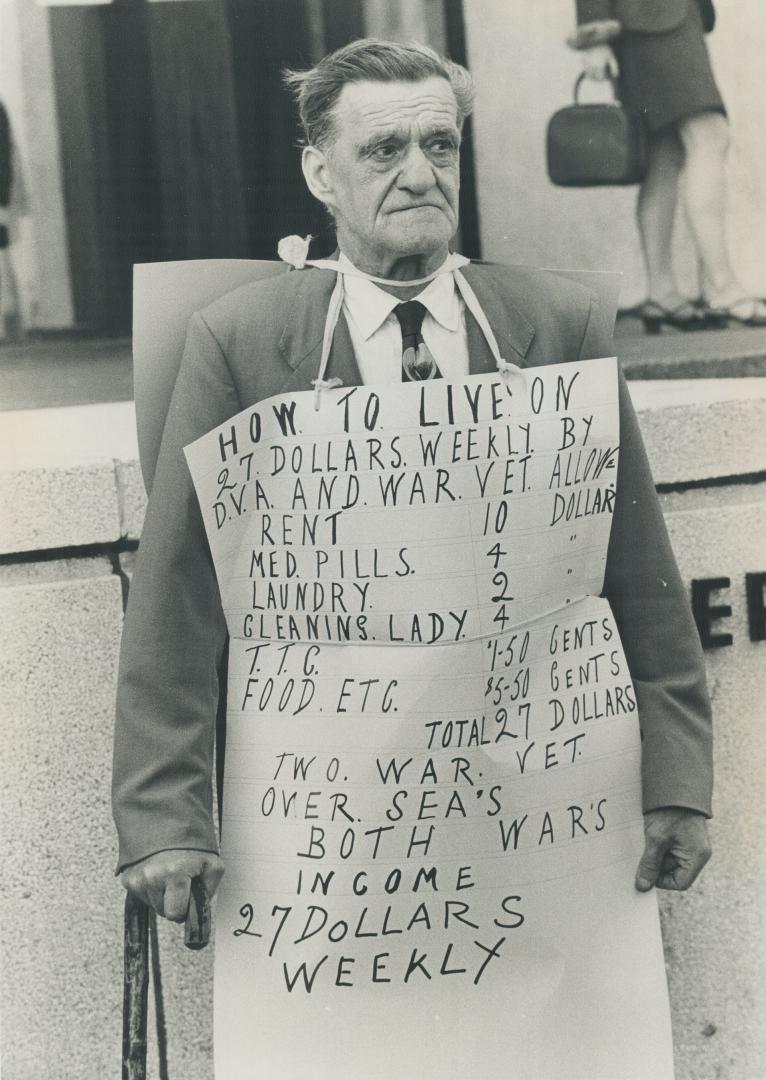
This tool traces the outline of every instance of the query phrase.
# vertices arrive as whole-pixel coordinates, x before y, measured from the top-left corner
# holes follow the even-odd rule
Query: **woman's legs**
[[[675,284],[672,268],[672,235],[679,191],[679,178],[684,160],[683,146],[674,128],[665,128],[652,135],[649,148],[649,161],[647,174],[640,187],[637,205],[637,219],[646,266],[649,297],[665,307],[674,308],[683,302]]]
[[[726,118],[721,113],[705,112],[687,118],[678,124],[678,135],[684,149],[683,195],[686,212],[698,252],[707,299],[715,307],[733,307],[733,311],[741,317],[766,317],[766,304],[747,299],[747,292],[737,279],[730,260],[726,239],[726,187],[725,164],[729,141],[729,130]]]
[[[686,211],[707,283],[716,295],[725,293],[737,284],[730,262],[725,237],[726,188],[725,179],[725,161],[729,143],[728,123],[720,113],[707,112],[689,117],[679,124],[678,133],[685,152],[684,183],[683,194]]]
[[[18,285],[9,246],[0,248],[0,341],[16,342],[22,337],[22,330],[20,318],[20,302]]]

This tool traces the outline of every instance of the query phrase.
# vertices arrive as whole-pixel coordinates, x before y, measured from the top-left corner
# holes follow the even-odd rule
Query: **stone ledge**
[[[761,473],[766,470],[766,440],[763,435],[766,425],[766,378],[719,380],[673,380],[632,384],[630,388],[656,484],[681,484]]]
[[[626,377],[631,380],[702,379],[719,379],[766,376],[766,330],[745,328],[686,333],[678,331],[671,331],[655,336],[636,334],[622,337],[618,320],[615,344]]]
[[[46,584],[105,577],[114,573],[111,560],[104,555],[49,559],[36,558],[32,560],[0,564],[0,588],[7,586]]]
[[[114,468],[112,461],[97,464],[87,463],[61,468],[34,468],[0,473],[0,555],[112,542],[120,537],[120,521],[116,496]]]
[[[34,410],[4,414],[0,480],[0,555],[139,539],[146,503],[137,455],[134,406],[130,403],[51,410]],[[681,485],[766,472],[766,379],[667,380],[631,383],[631,393],[638,413],[656,483]]]
[[[138,460],[116,462],[116,479],[119,508],[121,536],[130,540],[139,540],[141,532],[147,500],[140,468]]]
[[[121,485],[117,475],[118,463],[125,463],[125,470],[137,469],[137,450],[134,407],[131,402],[52,409],[26,410],[4,413],[0,443],[0,554],[86,546],[119,541],[143,510],[135,508],[136,494],[120,498],[122,488],[134,492],[135,484]]]

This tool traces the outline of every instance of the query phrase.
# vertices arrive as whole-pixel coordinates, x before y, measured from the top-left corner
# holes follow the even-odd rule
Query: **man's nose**
[[[419,146],[410,148],[405,158],[399,177],[399,186],[417,194],[423,194],[433,186],[435,179],[433,168],[431,163],[427,156]]]

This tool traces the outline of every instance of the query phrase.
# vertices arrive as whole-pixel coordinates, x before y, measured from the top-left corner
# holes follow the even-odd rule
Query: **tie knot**
[[[403,348],[416,347],[422,341],[421,332],[422,325],[427,309],[423,304],[415,300],[401,303],[393,309],[401,328],[403,344]]]

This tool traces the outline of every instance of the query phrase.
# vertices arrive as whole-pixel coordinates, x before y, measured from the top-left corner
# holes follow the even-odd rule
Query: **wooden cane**
[[[125,901],[124,924],[124,966],[122,1080],[146,1080],[149,975],[150,971],[149,938],[150,910],[144,902],[131,893],[127,893]],[[184,940],[187,947],[193,950],[203,949],[210,941],[211,923],[210,904],[204,884],[199,877],[192,880],[189,906],[185,923]]]
[[[203,948],[209,943],[211,930],[211,920],[210,905],[205,886],[201,878],[192,879],[190,900],[186,918],[184,940],[187,947],[193,950],[199,950]]]
[[[123,1011],[122,1080],[146,1080],[148,986],[149,982],[149,908],[137,897],[128,892],[125,901],[124,934],[124,980]]]

